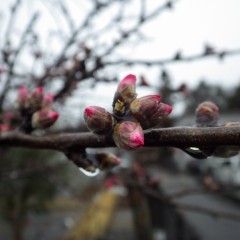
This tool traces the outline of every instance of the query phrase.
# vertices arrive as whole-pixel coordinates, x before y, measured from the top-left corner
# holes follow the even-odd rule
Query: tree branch
[[[9,65],[8,76],[4,86],[3,87],[2,93],[0,97],[0,111],[2,111],[3,104],[11,84],[13,78],[12,78],[14,74],[14,69],[17,59],[17,58],[22,50],[23,50],[24,46],[26,43],[26,39],[29,34],[32,30],[35,23],[39,15],[39,13],[35,13],[31,18],[28,24],[27,24],[26,28],[21,37],[19,45],[16,50],[14,54],[14,57],[12,61],[8,63]]]
[[[164,146],[181,148],[194,147],[213,147],[231,145],[240,146],[240,127],[216,127],[206,128],[184,127],[174,127],[170,128],[166,128],[152,129],[144,131],[145,141],[145,146],[148,147],[166,147]],[[103,136],[90,133],[70,133],[56,134],[41,136],[34,136],[15,131],[1,133],[0,138],[0,146],[33,148],[40,149],[49,149],[61,151],[65,151],[71,149],[98,148],[111,147],[115,147],[115,144],[109,136]]]
[[[200,60],[206,58],[211,58],[209,57],[215,58],[213,57],[218,57],[221,59],[225,58],[223,57],[238,55],[240,54],[240,49],[232,49],[234,50],[219,51],[213,52],[210,54],[202,53],[188,56],[176,57],[176,56],[164,59],[156,60],[141,60],[135,59],[137,60],[132,59],[132,60],[125,59],[121,59],[114,61],[104,61],[103,64],[110,65],[148,65],[146,66],[162,65],[176,63],[190,62],[193,61]]]

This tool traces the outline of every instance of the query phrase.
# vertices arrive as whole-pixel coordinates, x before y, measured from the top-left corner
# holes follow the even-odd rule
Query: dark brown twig
[[[166,147],[165,146],[181,148],[192,147],[213,147],[231,145],[240,146],[240,127],[217,127],[207,128],[185,127],[173,127],[167,128],[152,129],[144,131],[145,141],[145,146],[148,147]],[[90,133],[77,133],[67,134],[67,133],[42,136],[34,136],[14,131],[0,133],[0,146],[17,147],[23,147],[43,149],[50,149],[62,151],[69,149],[99,148],[110,147],[115,147],[115,144],[110,140],[108,136],[103,136]]]
[[[30,20],[26,28],[21,37],[19,45],[14,53],[14,56],[11,62],[9,62],[8,76],[2,91],[2,93],[0,97],[0,112],[2,111],[3,103],[7,94],[8,90],[9,90],[13,75],[14,75],[14,67],[16,63],[17,59],[17,58],[22,50],[23,50],[23,48],[26,43],[26,39],[29,34],[33,28],[34,24],[35,24],[37,19],[39,15],[38,13],[35,13]]]
[[[232,49],[234,50],[230,50],[215,52],[211,54],[206,54],[202,53],[194,55],[184,57],[184,56],[180,58],[172,57],[164,59],[156,60],[150,61],[152,60],[134,60],[122,59],[114,61],[105,61],[102,63],[109,65],[145,65],[149,66],[160,65],[170,64],[177,63],[189,62],[203,59],[207,58],[211,58],[218,57],[221,59],[224,57],[226,57],[238,55],[240,54],[240,49]]]

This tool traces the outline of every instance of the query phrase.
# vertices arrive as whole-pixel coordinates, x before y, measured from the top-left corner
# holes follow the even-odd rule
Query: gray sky
[[[142,32],[147,36],[147,40],[137,45],[133,43],[122,48],[118,55],[125,58],[154,59],[161,59],[168,58],[174,55],[176,51],[181,50],[183,55],[190,55],[202,52],[205,43],[215,46],[217,50],[231,49],[240,48],[240,33],[239,29],[240,17],[240,0],[179,0],[173,10],[164,12],[156,19],[147,24],[142,28]],[[212,58],[191,63],[179,63],[168,65],[165,67],[170,73],[174,80],[173,84],[178,85],[183,81],[187,82],[191,86],[195,86],[200,79],[205,78],[209,80],[213,83],[218,83],[227,87],[232,86],[238,83],[240,78],[240,56],[235,56],[226,58],[222,61]],[[46,32],[60,26],[67,33],[67,25],[60,17],[56,23],[57,9],[55,12],[53,6],[57,4],[58,0],[49,0],[49,5],[40,0],[25,0],[19,16],[22,21],[18,21],[16,28],[24,24],[31,14],[35,11],[41,11],[41,20],[36,27],[41,33],[43,46],[57,52],[61,46],[57,41],[48,41]],[[147,76],[149,81],[155,85],[158,78],[160,68],[145,68],[141,66],[133,69],[119,68],[119,78],[124,77],[127,73],[132,73],[138,76],[143,73]],[[78,0],[65,0],[72,18],[75,23],[80,23],[82,18],[89,8],[89,1],[80,1],[84,4],[79,4]],[[147,0],[150,9],[165,2],[165,0]],[[128,7],[128,11],[133,13],[138,8],[133,4]],[[1,9],[6,10],[12,1],[8,0],[5,5],[2,4]],[[101,22],[110,17],[108,14],[102,17]],[[7,17],[7,13],[2,16]],[[1,35],[5,32],[1,30]],[[99,20],[96,24],[100,24]]]
[[[133,55],[140,57],[144,51],[145,58],[154,59],[158,59],[171,57],[176,51],[181,50],[184,56],[202,52],[203,45],[207,44],[215,46],[217,50],[231,49],[240,48],[240,33],[239,29],[240,19],[240,0],[181,0],[176,5],[173,11],[167,11],[160,16],[157,22],[150,22],[145,28],[152,40],[132,50]],[[206,60],[197,61],[192,63],[178,63],[165,66],[170,72],[176,84],[184,80],[191,84],[189,85],[194,85],[202,78],[206,78],[215,83],[223,84],[225,86],[233,85],[239,83],[240,77],[240,56],[228,57],[223,61],[219,61],[213,58]],[[149,74],[149,70],[145,70],[145,74]],[[153,76],[156,74],[152,68]]]
[[[116,56],[124,58],[143,59],[157,60],[172,57],[179,50],[186,56],[203,52],[203,45],[207,44],[215,46],[216,50],[233,49],[240,48],[240,0],[179,0],[173,10],[164,12],[156,19],[146,24],[142,30],[147,39],[138,44],[131,40],[118,51]],[[172,77],[174,86],[179,86],[180,83],[185,82],[194,87],[203,77],[214,84],[220,84],[226,87],[231,87],[239,83],[240,77],[240,56],[226,57],[223,62],[213,58],[197,61],[190,63],[178,63],[164,66],[168,70]],[[23,0],[24,5],[21,8],[15,28],[15,33],[12,39],[17,42],[19,39],[19,29],[26,25],[27,21],[32,14],[37,11],[41,12],[40,20],[37,25],[37,32],[40,32],[42,46],[47,51],[51,50],[57,52],[61,49],[61,43],[56,40],[50,40],[47,36],[49,31],[59,29],[63,30],[64,34],[69,35],[69,30],[65,21],[58,14],[57,5],[58,0]],[[102,83],[93,89],[87,89],[78,94],[76,98],[69,99],[71,108],[74,107],[74,111],[75,117],[69,119],[67,114],[64,118],[71,123],[75,120],[77,121],[82,114],[83,107],[87,105],[98,105],[110,109],[114,92],[116,88],[116,84],[106,84]],[[158,85],[159,72],[163,67],[155,67],[147,68],[140,66],[126,69],[125,67],[118,67],[113,70],[115,75],[116,71],[120,79],[130,73],[135,74],[139,80],[140,74],[144,74],[152,85]],[[77,27],[89,8],[89,0],[81,0],[82,5],[78,0],[63,0],[67,5],[72,17]],[[6,0],[0,7],[1,14],[0,29],[0,40],[4,36],[5,30],[5,21],[8,17],[7,11],[13,0]],[[96,22],[96,27],[102,24],[110,18],[112,14],[116,14],[113,9],[105,15],[101,17],[101,21]],[[150,9],[165,3],[165,0],[147,0]],[[154,93],[154,89],[150,88],[138,88],[138,96]],[[127,6],[127,10],[133,15],[137,8],[135,4]],[[174,107],[173,114],[181,113],[183,106],[179,101],[180,106]],[[26,61],[22,61],[23,66],[27,65],[32,66],[26,55]],[[103,38],[102,41],[111,41],[111,38]],[[111,75],[111,70],[107,74]]]

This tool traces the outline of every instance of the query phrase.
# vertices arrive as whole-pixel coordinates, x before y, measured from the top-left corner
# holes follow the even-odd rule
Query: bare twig
[[[74,24],[72,17],[71,19],[71,14],[69,12],[68,7],[67,9],[66,4],[61,1],[59,1],[59,5],[62,12],[68,24],[69,28],[71,31],[72,32],[73,32],[75,27]]]
[[[10,87],[11,81],[14,74],[14,67],[18,56],[23,49],[24,46],[26,42],[26,39],[29,34],[33,28],[34,25],[39,15],[38,13],[35,13],[30,20],[26,28],[21,37],[19,45],[14,53],[14,57],[12,61],[9,63],[8,76],[2,91],[2,93],[0,97],[0,112],[1,112],[6,95]]]
[[[12,30],[12,26],[15,20],[15,17],[18,9],[21,3],[21,0],[16,0],[14,4],[11,8],[11,11],[9,19],[8,25],[6,29],[5,38],[5,42],[4,46],[6,46],[8,44],[10,35]]]
[[[149,14],[147,15],[141,15],[138,22],[137,22],[135,26],[130,29],[122,34],[108,49],[104,52],[103,56],[106,56],[113,52],[118,46],[125,42],[124,40],[128,39],[131,35],[139,30],[140,26],[141,26],[145,23],[148,22],[155,17],[161,15],[159,14],[166,10],[167,10],[177,2],[177,0],[173,1],[168,1],[164,4],[157,8]]]
[[[231,145],[240,146],[240,127],[218,127],[206,128],[184,127],[174,127],[170,128],[163,128],[147,130],[144,132],[145,140],[145,147],[162,147],[167,146],[180,148],[193,147],[213,147]],[[67,133],[42,136],[34,136],[14,131],[0,133],[0,146],[14,147],[13,146],[43,149],[50,149],[62,151],[69,149],[97,148],[114,147],[115,145],[109,136],[99,135],[88,133],[77,133],[67,134]]]
[[[150,61],[152,60],[134,60],[122,59],[114,61],[105,61],[102,63],[109,65],[145,65],[149,66],[160,65],[170,64],[177,63],[189,62],[199,60],[206,58],[211,58],[218,57],[221,59],[228,56],[232,56],[239,55],[240,53],[240,49],[234,49],[232,50],[228,50],[224,51],[214,52],[210,54],[201,53],[199,54],[188,56],[179,58],[173,57],[168,58],[164,59],[156,60]]]

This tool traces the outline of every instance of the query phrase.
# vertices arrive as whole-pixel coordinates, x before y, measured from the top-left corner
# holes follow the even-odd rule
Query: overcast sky
[[[157,21],[153,21],[144,28],[151,37],[152,41],[147,42],[132,50],[133,54],[140,57],[144,51],[145,58],[154,59],[158,59],[171,57],[176,51],[181,50],[184,56],[202,52],[204,43],[215,46],[217,50],[231,49],[240,48],[240,0],[181,0],[175,6],[174,11],[167,11],[160,16]],[[223,61],[219,61],[213,58],[205,60],[197,61],[193,63],[178,63],[165,66],[171,73],[176,84],[183,80],[188,82],[191,86],[196,84],[201,78],[205,78],[214,83],[218,83],[227,86],[239,83],[240,77],[240,56],[228,57]],[[149,69],[144,71],[149,75]]]
[[[217,50],[231,49],[240,48],[240,29],[239,25],[240,21],[240,0],[179,0],[176,4],[173,10],[164,12],[156,19],[148,23],[143,27],[143,31],[147,37],[147,41],[143,42],[137,46],[131,45],[126,51],[126,57],[130,56],[136,58],[159,59],[171,57],[176,51],[181,50],[184,55],[189,55],[201,52],[205,43],[215,46]],[[220,83],[226,86],[237,84],[240,78],[240,56],[226,58],[223,62],[210,58],[207,60],[184,64],[178,63],[165,66],[171,73],[176,84],[183,80],[194,86],[201,78],[206,78],[215,83]],[[39,30],[44,37],[47,31],[55,25],[60,24],[62,28],[66,27],[63,20],[57,23],[54,19],[56,12],[51,10],[50,5],[44,4],[44,1],[32,0],[25,0],[20,16],[21,20],[18,24],[24,25],[24,20],[26,21],[34,11],[41,11],[41,21],[38,25]],[[87,1],[82,0],[80,5],[78,0],[65,0],[75,22],[79,23],[84,14],[83,13],[88,11],[89,6]],[[133,70],[136,75],[144,73],[154,80],[160,69],[153,68],[147,69],[140,67]],[[165,3],[165,0],[148,0],[149,8]],[[7,9],[9,4],[14,1],[9,0],[0,5],[2,10]],[[129,6],[128,10],[134,12],[135,8],[134,4]],[[7,14],[2,14],[2,20],[7,19]],[[51,0],[52,6],[59,1]],[[129,70],[123,71],[122,76],[129,72]],[[4,29],[4,24],[2,23],[0,28]],[[5,32],[1,30],[1,35]]]
[[[158,18],[146,24],[142,30],[146,37],[146,41],[140,43],[139,45],[131,44],[122,51],[122,57],[144,59],[162,59],[171,57],[180,49],[185,56],[202,52],[204,44],[208,44],[214,46],[218,50],[233,49],[240,48],[240,0],[179,0],[175,5],[173,10],[163,12]],[[173,77],[173,85],[178,86],[182,81],[187,82],[190,86],[194,86],[203,78],[208,80],[214,84],[221,84],[226,87],[230,87],[239,84],[240,76],[240,54],[239,56],[227,57],[222,61],[212,58],[205,60],[196,61],[191,63],[177,63],[164,66]],[[58,0],[49,0],[50,5],[46,5],[43,0],[23,0],[24,4],[22,8],[19,16],[16,28],[25,24],[27,19],[36,11],[41,11],[41,20],[37,26],[43,39],[45,38],[45,47],[58,50],[58,44],[49,42],[46,38],[49,29],[53,29],[55,25],[60,25],[63,29],[67,26],[60,18],[58,23],[54,20],[57,13],[54,10],[54,4],[57,4]],[[160,68],[153,67],[147,68],[141,67],[133,67],[129,69],[123,68],[117,68],[118,72],[119,78],[123,78],[127,73],[132,73],[138,76],[144,73],[150,82],[155,86],[159,75]],[[83,16],[89,9],[89,1],[82,0],[80,5],[80,0],[65,0],[75,22],[80,23]],[[7,19],[7,15],[6,11],[8,7],[13,1],[9,0],[1,4],[0,10],[2,10],[1,16],[1,20]],[[165,0],[147,0],[150,8],[165,3]],[[99,97],[97,93],[102,93],[105,86],[101,85],[99,89],[94,91],[94,96]],[[134,4],[128,6],[128,11],[135,13],[135,8]],[[2,37],[4,33],[4,21],[0,24]],[[90,97],[89,101],[97,101]],[[111,16],[106,14],[105,18],[109,18]],[[104,21],[104,17],[100,20]],[[100,24],[101,22],[95,23]]]

